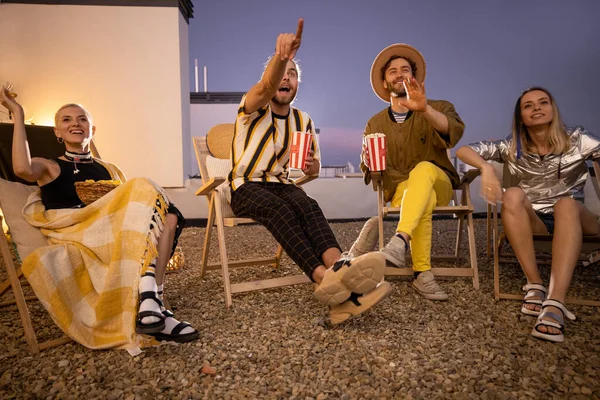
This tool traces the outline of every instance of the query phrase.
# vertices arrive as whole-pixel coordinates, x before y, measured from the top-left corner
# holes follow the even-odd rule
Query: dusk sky
[[[554,94],[566,125],[582,125],[590,131],[600,135],[600,0],[512,0],[492,1],[462,0],[384,1],[303,0],[294,2],[282,0],[222,0],[218,1],[195,1],[195,16],[190,21],[191,90],[194,91],[193,64],[196,57],[200,67],[200,90],[202,90],[202,65],[208,67],[208,91],[247,91],[260,77],[264,61],[273,52],[278,33],[295,32],[298,18],[305,18],[302,46],[297,54],[303,73],[295,106],[309,113],[321,131],[320,140],[324,165],[358,164],[362,133],[368,119],[386,106],[372,91],[369,79],[370,67],[376,55],[386,46],[400,42],[411,44],[423,52],[427,65],[426,90],[428,98],[451,100],[467,126],[459,146],[474,141],[505,137],[509,132],[514,105],[522,89],[536,85],[546,87]]]

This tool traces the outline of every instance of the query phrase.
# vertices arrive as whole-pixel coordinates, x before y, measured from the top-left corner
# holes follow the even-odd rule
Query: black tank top
[[[73,162],[57,159],[52,159],[58,163],[61,172],[56,179],[40,187],[41,191],[42,201],[46,209],[59,209],[84,207],[84,205],[77,195],[75,187],[75,182],[90,180],[111,180],[110,174],[106,168],[97,162],[87,163],[78,163],[77,166],[80,172],[74,175],[74,166]]]

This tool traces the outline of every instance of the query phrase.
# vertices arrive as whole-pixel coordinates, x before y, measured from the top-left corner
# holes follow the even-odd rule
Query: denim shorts
[[[536,214],[542,221],[546,227],[549,234],[553,234],[555,222],[554,221],[554,217],[553,213],[544,213],[536,212]]]

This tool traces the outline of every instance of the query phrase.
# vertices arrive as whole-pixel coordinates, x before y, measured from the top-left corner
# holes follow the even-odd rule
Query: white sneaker
[[[406,263],[405,264],[406,245],[405,241],[398,236],[394,235],[385,247],[385,248],[380,251],[385,257],[388,262],[394,267],[401,268],[405,267]]]
[[[379,239],[379,234],[378,230],[379,226],[378,221],[378,217],[374,216],[367,220],[362,229],[358,237],[349,250],[349,254],[354,257],[358,257],[359,256],[375,250]]]
[[[421,295],[425,298],[431,300],[443,301],[448,300],[448,296],[435,280],[435,278],[431,270],[429,270],[420,273],[415,279],[412,283],[412,287]]]

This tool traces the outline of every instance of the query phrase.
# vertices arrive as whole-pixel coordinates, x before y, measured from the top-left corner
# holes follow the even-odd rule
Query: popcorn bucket
[[[378,171],[382,171],[386,169],[386,145],[385,134],[381,133],[374,133],[365,136],[364,139],[369,157],[369,170],[373,172]]]
[[[294,131],[292,134],[292,142],[290,152],[289,168],[300,169],[304,170],[306,166],[305,162],[310,150],[312,141],[312,134],[309,132],[304,132]]]

